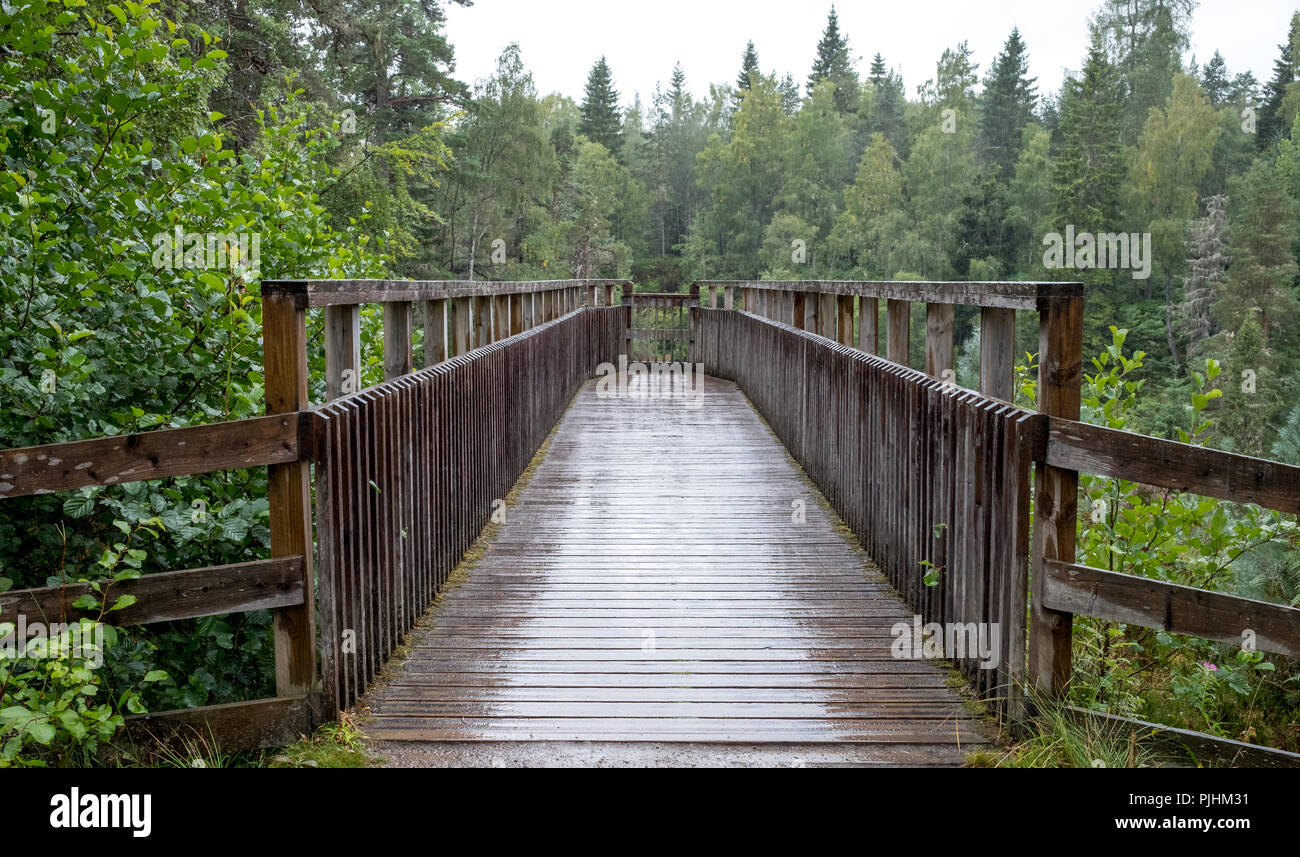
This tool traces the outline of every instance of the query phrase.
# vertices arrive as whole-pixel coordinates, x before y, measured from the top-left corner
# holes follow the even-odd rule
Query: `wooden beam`
[[[261,291],[264,296],[273,295],[289,301],[299,308],[372,303],[420,301],[461,297],[528,293],[564,288],[579,289],[597,285],[617,285],[627,281],[614,279],[587,279],[524,281],[444,280],[438,281],[359,279],[325,279],[321,280],[267,280],[262,282]]]
[[[300,417],[296,412],[211,424],[0,451],[0,499],[99,486],[266,465],[284,464],[298,461],[302,454],[299,438]]]
[[[292,463],[270,465],[268,469],[269,522],[272,558],[302,556],[303,603],[297,606],[280,608],[274,614],[274,637],[277,696],[292,696],[312,691],[317,683],[314,602],[314,583],[310,472],[310,461],[297,461]],[[263,297],[264,390],[268,414],[280,414],[305,410],[308,406],[308,390],[305,309],[296,307],[289,298],[272,295]]]
[[[1035,310],[1042,299],[1082,297],[1081,283],[1047,282],[932,282],[898,281],[805,281],[698,281],[699,287],[708,288],[731,284],[772,291],[828,293],[921,303],[942,303],[973,306],[988,306],[1015,309]]]
[[[123,736],[114,743],[126,741],[145,751],[165,746],[174,753],[201,741],[215,741],[220,750],[227,753],[287,746],[310,734],[316,725],[314,711],[320,704],[313,694],[298,695],[159,712],[126,717]]]
[[[1121,743],[1128,740],[1127,733],[1136,733],[1138,741],[1163,753],[1181,757],[1186,756],[1198,762],[1212,762],[1231,767],[1268,768],[1300,768],[1300,754],[1174,727],[1070,706],[1065,709],[1075,721],[1120,738]]]
[[[1231,644],[1240,648],[1248,639],[1255,649],[1300,658],[1300,609],[1074,564],[1048,560],[1044,565],[1045,575],[1042,603],[1049,608],[1067,613],[1081,613],[1103,619]]]
[[[1073,470],[1040,463],[1035,469],[1035,509],[1033,529],[1029,651],[1028,669],[1030,682],[1047,697],[1064,698],[1071,673],[1072,613],[1051,609],[1044,600],[1047,562],[1074,562],[1077,537],[1078,473]],[[1078,420],[1081,405],[1083,298],[1046,299],[1039,308],[1040,324],[1038,408],[1040,415]]]
[[[981,311],[980,342],[980,392],[992,398],[1014,403],[1015,387],[1015,309],[984,307]]]
[[[1287,513],[1300,513],[1300,467],[1058,418],[1049,422],[1046,462],[1055,466],[1230,501],[1255,504]]]
[[[132,605],[103,615],[103,622],[117,626],[138,625],[303,604],[303,557],[298,556],[145,575],[105,587],[106,600],[110,607],[121,595],[132,595],[138,600]],[[29,622],[65,622],[83,618],[99,619],[99,610],[85,611],[71,606],[83,594],[95,594],[89,583],[72,582],[65,585],[11,591],[0,594],[0,622],[16,622],[21,614]]]

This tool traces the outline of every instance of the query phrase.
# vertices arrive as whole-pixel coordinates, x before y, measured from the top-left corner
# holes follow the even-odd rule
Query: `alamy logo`
[[[251,280],[259,275],[260,259],[260,233],[239,232],[215,233],[187,232],[178,224],[172,232],[158,232],[152,238],[153,247],[152,262],[156,269],[181,269],[230,270]]]
[[[1048,248],[1043,257],[1043,264],[1047,269],[1066,268],[1082,270],[1107,268],[1132,270],[1132,278],[1144,280],[1150,277],[1152,260],[1152,237],[1150,233],[1076,233],[1074,225],[1068,225],[1064,236],[1055,232],[1045,234],[1042,244]]]
[[[619,364],[601,363],[596,370],[596,394],[598,399],[649,398],[682,399],[686,407],[694,409],[702,406],[704,368],[702,363],[670,362],[643,363],[638,361],[630,362],[625,354],[619,356]]]
[[[891,646],[891,653],[895,659],[978,659],[982,669],[996,668],[1000,659],[1000,627],[998,623],[924,623],[921,615],[914,615],[911,622],[896,622],[889,633],[895,638]]]
[[[57,829],[88,828],[129,828],[134,838],[147,838],[151,832],[151,795],[121,794],[81,794],[77,787],[72,787],[69,794],[56,794],[51,797],[50,826]]]

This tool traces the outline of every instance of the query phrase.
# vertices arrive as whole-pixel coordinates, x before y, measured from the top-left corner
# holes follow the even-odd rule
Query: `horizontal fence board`
[[[165,746],[176,752],[195,746],[210,746],[214,741],[220,751],[226,753],[282,747],[293,743],[312,732],[319,703],[317,695],[307,694],[158,712],[127,717],[123,731],[126,741],[146,749]]]
[[[585,289],[602,286],[626,285],[629,281],[616,279],[580,279],[537,281],[481,281],[446,280],[430,281],[408,280],[356,279],[352,280],[269,280],[262,283],[262,295],[275,294],[290,296],[298,307],[315,307],[383,302],[436,300],[440,299],[532,293],[574,288]]]
[[[1266,768],[1300,768],[1300,754],[1175,727],[1069,706],[1066,710],[1075,721],[1102,728],[1111,734],[1137,732],[1139,740],[1167,753],[1178,755],[1190,752],[1199,761],[1209,761],[1234,766]]]
[[[211,424],[0,451],[0,499],[78,489],[86,486],[108,485],[280,463],[299,461],[299,413],[289,413]]]
[[[1246,629],[1255,633],[1254,644],[1257,649],[1294,657],[1300,656],[1300,609],[1079,565],[1047,561],[1043,605],[1057,611],[1079,614],[1232,644],[1241,645]]]
[[[1048,432],[1046,462],[1052,466],[1161,487],[1229,501],[1251,503],[1289,513],[1300,513],[1300,467],[1068,420],[1051,418]]]
[[[105,615],[104,620],[113,625],[138,625],[228,613],[297,605],[304,603],[303,557],[297,556],[146,575],[111,585],[107,593],[110,604],[123,594],[137,597],[136,603]],[[21,613],[29,622],[64,621],[84,616],[95,618],[99,611],[84,611],[71,607],[79,596],[93,591],[88,583],[71,583],[67,585],[11,591],[0,594],[0,621],[15,622]]]
[[[730,286],[761,291],[820,293],[914,302],[1029,310],[1036,310],[1040,300],[1056,297],[1076,296],[1081,293],[1081,285],[1077,283],[1035,282],[922,282],[900,281],[699,281],[695,284],[700,287]]]

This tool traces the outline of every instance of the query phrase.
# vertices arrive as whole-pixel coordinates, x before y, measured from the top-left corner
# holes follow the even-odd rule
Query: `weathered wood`
[[[85,611],[71,606],[82,594],[91,594],[111,605],[124,594],[138,599],[134,604],[102,615],[103,621],[113,625],[138,625],[238,612],[301,605],[303,601],[303,558],[299,556],[152,574],[104,587],[102,594],[95,594],[90,583],[71,582],[66,585],[0,592],[0,622],[16,622],[21,614],[27,623],[67,622],[82,618],[100,619],[100,610]]]
[[[1300,467],[1063,419],[1052,419],[1047,440],[1047,462],[1053,466],[1236,502],[1251,503],[1289,513],[1300,513]]]
[[[972,306],[1035,310],[1041,299],[1079,297],[1083,294],[1081,283],[1033,282],[923,282],[901,281],[804,281],[699,281],[698,285],[708,288],[728,284],[779,292],[808,292],[858,296],[921,303],[941,303]]]
[[[303,556],[303,604],[275,610],[274,633],[277,696],[294,696],[309,692],[316,683],[316,639],[314,619],[314,580],[310,472],[310,462],[306,460],[268,466],[269,522],[272,558]],[[269,295],[263,298],[263,353],[265,399],[268,414],[282,414],[300,411],[308,407],[307,355],[305,309],[297,307],[289,296]]]
[[[854,307],[855,299],[851,296],[837,296],[836,300],[837,306],[837,315],[835,339],[841,344],[852,347],[854,340]]]
[[[122,736],[115,743],[125,742],[137,746],[137,754],[167,748],[174,754],[196,745],[206,746],[214,740],[219,751],[226,753],[281,747],[291,744],[311,734],[316,722],[313,707],[317,704],[311,694],[298,695],[127,716]]]
[[[1082,723],[1093,729],[1100,729],[1117,738],[1120,743],[1126,742],[1129,734],[1135,734],[1141,743],[1177,758],[1186,758],[1201,763],[1208,762],[1231,767],[1270,768],[1300,768],[1300,754],[1150,722],[1075,707],[1067,705],[1066,709],[1076,722]]]
[[[324,308],[325,357],[326,377],[326,398],[332,400],[356,392],[360,387],[361,369],[360,318],[359,306],[331,306]]]
[[[1049,561],[1044,564],[1045,584],[1042,595],[1044,606],[1066,613],[1080,613],[1107,620],[1208,639],[1241,647],[1248,644],[1255,649],[1300,658],[1300,609],[1074,564]]]
[[[950,304],[927,304],[926,369],[926,375],[955,384],[954,363],[954,306]]]
[[[878,299],[869,297],[859,297],[858,346],[863,352],[874,355],[879,353],[878,334]]]
[[[987,396],[1012,403],[1015,396],[1015,310],[1000,308],[985,307],[981,309],[980,342],[980,391]]]
[[[386,302],[383,306],[384,334],[384,363],[385,379],[397,377],[411,372],[413,368],[411,311],[411,304],[407,302]]]
[[[300,457],[298,413],[286,414],[219,423],[0,451],[0,499],[87,487],[166,478],[224,470],[296,462]]]
[[[887,303],[886,357],[891,361],[905,366],[909,364],[910,344],[910,303],[906,301],[890,299]]]
[[[1071,673],[1072,614],[1046,607],[1043,590],[1046,582],[1046,564],[1050,561],[1073,563],[1077,538],[1078,472],[1046,464],[1035,468],[1035,506],[1032,556],[1028,675],[1032,684],[1044,695],[1056,698],[1064,697]],[[1048,418],[1079,419],[1081,402],[1083,298],[1045,299],[1039,307],[1040,323],[1038,410]]]
[[[492,304],[493,298],[489,296],[474,296],[471,305],[472,309],[473,337],[472,348],[483,348],[492,342]]]
[[[371,303],[423,301],[427,300],[507,294],[520,294],[558,289],[578,289],[596,285],[618,285],[627,281],[604,279],[587,279],[540,281],[468,281],[456,280],[432,281],[357,279],[324,280],[264,280],[261,287],[262,294],[287,300],[300,308]]]
[[[462,355],[473,349],[472,341],[473,337],[472,298],[456,298],[451,300],[448,317],[448,338],[449,358]]]
[[[429,367],[441,362],[449,357],[448,316],[448,299],[438,299],[423,302],[424,326],[424,366]]]

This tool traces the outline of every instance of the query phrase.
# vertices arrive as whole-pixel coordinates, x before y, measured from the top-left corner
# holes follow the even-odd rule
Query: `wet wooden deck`
[[[448,593],[427,622],[411,636],[409,654],[367,698],[366,733],[372,741],[532,741],[703,742],[871,745],[874,761],[957,763],[988,735],[946,683],[948,672],[935,662],[895,659],[890,652],[891,626],[912,616],[868,560],[837,528],[836,522],[734,385],[710,377],[697,404],[666,397],[599,398],[589,382],[559,424],[547,450],[465,582]],[[805,520],[793,520],[801,503]]]

